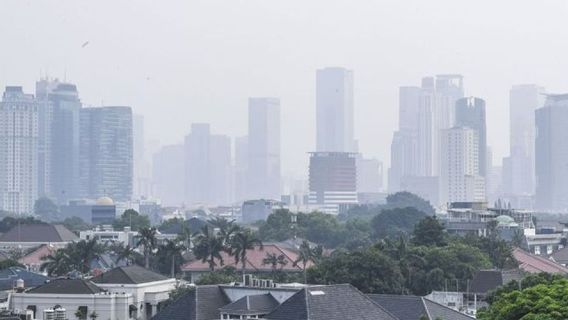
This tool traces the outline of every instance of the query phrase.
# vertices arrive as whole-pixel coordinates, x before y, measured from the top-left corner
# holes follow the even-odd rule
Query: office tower
[[[37,177],[38,153],[38,105],[33,95],[23,93],[22,87],[9,86],[5,89],[0,106],[0,209],[17,214],[33,214],[34,203],[38,196],[37,189],[38,181]]]
[[[132,111],[130,107],[118,106],[107,106],[103,107],[83,108],[80,113],[80,190],[80,197],[95,199],[102,197],[109,197],[116,201],[130,201],[132,196],[133,168],[133,128]]]
[[[67,83],[58,83],[56,81],[47,93],[48,99],[53,109],[52,112],[50,154],[50,169],[51,173],[49,190],[52,197],[60,204],[66,203],[70,199],[74,199],[78,197],[79,187],[79,162],[80,144],[79,140],[80,132],[80,114],[81,106],[76,85]]]
[[[276,98],[250,98],[248,109],[248,158],[247,191],[249,199],[280,199],[281,193],[281,171],[280,148],[280,101]]]
[[[133,114],[133,189],[133,196],[136,198],[140,198],[151,194],[150,181],[150,166],[146,154],[147,156],[145,145],[145,130],[144,115]]]
[[[247,185],[248,163],[248,136],[244,136],[242,137],[237,137],[235,140],[235,150],[234,175],[234,195],[235,201],[240,202],[246,200],[247,196]]]
[[[157,152],[153,155],[152,168],[152,174],[154,193],[161,201],[164,206],[180,206],[184,201],[185,176],[184,174],[185,148],[183,144],[177,144],[164,146]]]
[[[568,122],[568,94],[561,95],[548,95],[544,107],[540,108],[536,110],[536,153],[535,157],[536,167],[536,183],[535,204],[538,209],[560,211],[565,212],[568,208],[568,130],[565,129]]]
[[[39,197],[45,197],[52,198],[53,196],[51,189],[51,179],[52,175],[51,168],[51,148],[52,138],[53,106],[49,99],[49,93],[53,91],[60,82],[56,80],[42,79],[36,82],[36,98],[38,105],[38,193]]]
[[[322,211],[327,213],[336,214],[346,211],[349,207],[357,204],[357,183],[356,154],[341,152],[315,152],[310,154],[309,175],[309,204],[319,206]]]
[[[197,123],[191,125],[191,133],[185,137],[185,200],[188,205],[202,204],[217,205],[230,203],[231,198],[230,186],[231,184],[231,149],[230,140],[227,136],[211,134],[209,124],[201,123]]]
[[[357,193],[377,193],[382,190],[383,170],[383,166],[382,162],[376,159],[372,158],[364,158],[360,153],[356,159],[357,181]]]
[[[435,77],[426,77],[422,79],[420,87],[412,86],[401,87],[399,91],[399,130],[394,134],[391,146],[391,166],[389,170],[389,191],[394,192],[404,190],[421,193],[436,206],[439,196],[437,192],[439,184],[437,178],[440,171],[440,148],[441,141],[440,132],[453,126],[454,122],[455,102],[463,96],[463,77],[459,75],[439,75]],[[412,191],[406,189],[412,186]]]
[[[478,142],[477,144],[478,148],[479,175],[485,177],[487,173],[487,152],[486,129],[485,101],[479,98],[473,97],[466,98],[463,98],[456,101],[455,110],[455,125],[459,127],[467,127],[475,130],[477,134]]]
[[[544,88],[530,84],[513,86],[510,92],[510,104],[509,108],[510,122],[510,151],[509,156],[503,160],[503,184],[504,192],[512,199],[520,197],[528,197],[534,194],[535,182],[535,110],[543,106],[545,98],[544,92]]]
[[[325,68],[317,70],[316,81],[316,110],[317,144],[316,148],[318,152],[356,152],[356,144],[354,138],[354,116],[353,93],[353,71],[342,68]]]
[[[485,182],[483,177],[479,175],[478,135],[476,130],[466,127],[456,127],[442,131],[442,144],[441,153],[442,157],[440,182],[441,188],[441,202],[478,202],[485,201]]]

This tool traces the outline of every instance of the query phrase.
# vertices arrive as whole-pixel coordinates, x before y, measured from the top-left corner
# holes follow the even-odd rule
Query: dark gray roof
[[[230,301],[219,286],[215,285],[209,286],[198,286],[192,291],[178,299],[154,316],[151,320],[215,320],[220,318],[219,309],[224,306],[230,303]]]
[[[30,288],[38,286],[46,283],[49,278],[43,275],[37,273],[31,272],[19,267],[11,267],[1,270],[0,271],[0,291],[12,289],[16,280],[20,279],[24,280],[24,285],[26,288]]]
[[[104,290],[98,287],[90,281],[81,279],[57,279],[40,286],[27,291],[27,293],[40,294],[94,294],[104,292]]]
[[[475,293],[482,294],[486,294],[488,291],[496,289],[499,286],[503,285],[503,278],[501,270],[481,270],[476,273],[471,281],[470,288],[470,292]]]
[[[565,247],[553,253],[552,254],[551,256],[554,261],[560,264],[568,264],[568,247]]]
[[[373,294],[368,295],[373,301],[388,311],[400,320],[417,320],[424,316],[431,320],[470,320],[472,318],[464,314],[452,309],[419,296],[403,295]]]
[[[396,320],[397,318],[352,286],[347,284],[340,285],[320,286],[315,286],[303,289],[284,302],[265,318],[272,320],[342,320],[348,319],[367,320]]]
[[[21,224],[14,227],[0,236],[0,242],[35,242],[39,243],[62,242],[68,242],[78,240],[78,237],[72,232],[62,225],[40,224]]]
[[[104,273],[92,279],[93,282],[103,284],[138,284],[158,281],[167,280],[168,278],[164,276],[139,266],[133,265],[134,266],[119,267],[115,268]]]
[[[223,313],[246,315],[258,314],[260,315],[267,314],[274,310],[279,304],[277,300],[269,293],[266,294],[246,296],[232,303],[220,308],[220,312]]]

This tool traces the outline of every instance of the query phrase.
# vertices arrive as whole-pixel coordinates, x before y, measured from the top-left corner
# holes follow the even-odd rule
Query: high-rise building
[[[513,86],[510,92],[509,114],[510,118],[510,149],[509,156],[503,160],[503,191],[512,199],[519,197],[526,197],[534,194],[535,186],[535,110],[542,107],[545,99],[544,88],[530,84]]]
[[[34,202],[38,196],[38,177],[37,173],[38,159],[38,105],[33,95],[23,93],[22,87],[8,86],[5,91],[0,106],[0,209],[17,214],[29,214],[33,212]]]
[[[133,189],[133,195],[135,198],[148,197],[151,193],[150,164],[147,158],[147,154],[145,136],[145,129],[144,116],[139,114],[133,114]]]
[[[133,186],[133,128],[132,111],[130,107],[114,106],[103,107],[83,108],[80,113],[80,166],[79,193],[81,197],[95,199],[102,197],[109,197],[117,201],[131,201]]]
[[[467,127],[475,130],[477,134],[478,144],[477,142],[478,150],[479,175],[485,177],[487,173],[487,152],[486,129],[486,124],[485,101],[479,98],[473,97],[469,97],[467,98],[463,98],[456,101],[455,110],[455,125],[459,127]]]
[[[463,77],[459,75],[439,75],[435,77],[423,77],[420,87],[412,86],[401,87],[399,91],[399,130],[394,134],[391,146],[391,166],[389,170],[389,179],[388,184],[390,193],[403,190],[412,185],[418,186],[413,191],[428,195],[428,199],[435,205],[438,197],[438,178],[440,170],[441,130],[449,129],[454,125],[455,113],[455,102],[463,96]]]
[[[42,79],[36,82],[36,99],[38,103],[38,195],[41,197],[53,197],[51,190],[52,185],[51,182],[52,175],[51,168],[51,154],[53,111],[53,105],[49,99],[49,94],[59,85],[59,81],[46,79]]]
[[[317,144],[316,148],[318,152],[356,152],[356,143],[354,137],[354,115],[353,92],[353,71],[342,68],[325,68],[317,70],[316,81],[316,110]]]
[[[211,135],[209,124],[201,123],[196,123],[191,125],[191,133],[185,137],[185,200],[187,205],[204,204],[228,204],[231,200],[231,151],[230,138],[223,135]]]
[[[249,199],[280,199],[281,193],[281,179],[280,138],[281,134],[280,129],[280,102],[278,98],[250,98],[248,112],[248,139],[247,192]]]
[[[247,199],[247,185],[248,163],[248,136],[241,137],[237,137],[235,140],[235,146],[234,169],[234,199],[239,202],[243,201]]]
[[[185,148],[183,144],[169,145],[164,146],[157,152],[153,156],[152,166],[153,192],[161,201],[164,206],[179,206],[184,202],[185,178],[184,174]]]
[[[560,95],[548,95],[544,107],[540,108],[536,110],[536,153],[535,158],[536,168],[536,183],[535,204],[538,209],[547,210],[563,211],[564,212],[568,210],[568,132],[565,127],[568,122],[568,94]]]
[[[79,195],[79,174],[80,170],[79,165],[80,143],[79,139],[80,133],[80,111],[82,106],[79,98],[77,89],[74,84],[64,83],[59,83],[56,81],[50,86],[46,86],[48,99],[51,104],[52,112],[50,154],[50,196],[60,204],[66,203],[70,199],[76,199]]]
[[[478,135],[476,130],[468,127],[456,127],[442,131],[442,144],[441,153],[442,157],[440,181],[441,199],[442,203],[461,202],[480,202],[485,201],[485,182],[483,177],[479,175]]]
[[[371,158],[364,158],[360,153],[356,159],[357,181],[357,193],[377,193],[381,191],[383,186],[382,184],[383,180],[383,166],[382,162],[377,159]]]
[[[333,214],[337,214],[358,203],[357,190],[357,181],[356,154],[341,152],[315,152],[310,155],[309,174],[309,204],[320,207],[322,211]]]

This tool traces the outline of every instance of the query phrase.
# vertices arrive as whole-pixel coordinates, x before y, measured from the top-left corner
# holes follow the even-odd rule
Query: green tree
[[[222,267],[224,263],[221,253],[226,250],[224,243],[224,239],[214,234],[214,233],[207,224],[201,228],[203,229],[195,236],[193,252],[196,258],[203,262],[207,262],[211,271],[214,271],[217,264],[217,259]]]
[[[568,319],[568,304],[566,304],[566,298],[568,295],[568,279],[557,279],[548,284],[539,284],[519,290],[504,292],[495,297],[494,301],[487,309],[483,309],[478,312],[478,319],[483,320],[561,320]]]
[[[148,269],[150,268],[150,257],[153,252],[156,248],[157,244],[157,240],[156,238],[157,230],[153,227],[149,228],[144,228],[140,229],[139,234],[139,239],[136,247],[142,247],[145,261],[145,268]]]
[[[0,262],[0,270],[4,270],[11,267],[19,267],[23,268],[24,266],[17,261],[9,259],[1,261]]]
[[[276,279],[275,278],[278,267],[280,267],[280,271],[284,266],[286,266],[289,262],[284,254],[280,254],[278,255],[275,253],[266,253],[265,258],[263,258],[263,260],[262,264],[265,265],[270,265],[272,270],[272,277],[274,281]]]
[[[293,261],[293,265],[298,267],[299,263],[301,263],[304,276],[304,283],[306,284],[308,283],[307,274],[307,265],[311,260],[313,263],[315,256],[315,252],[311,246],[310,245],[308,241],[304,240],[300,246],[297,259]]]
[[[201,276],[196,282],[197,285],[211,285],[226,284],[239,281],[239,276],[237,273],[235,268],[231,267],[225,267],[225,268],[208,273]]]
[[[68,273],[73,270],[71,260],[67,253],[65,249],[60,249],[47,256],[41,258],[43,262],[40,267],[40,271],[47,271],[48,276],[62,276]]]
[[[146,228],[150,228],[150,221],[147,215],[141,215],[135,210],[131,209],[127,209],[120,217],[113,222],[113,227],[118,230],[122,230],[126,227],[131,227],[131,231],[139,231]]]
[[[110,249],[116,254],[117,258],[116,262],[119,263],[122,261],[125,261],[126,265],[131,265],[138,255],[138,254],[135,249],[129,245],[123,246],[125,245],[119,244],[114,244]]]
[[[263,247],[262,241],[255,237],[255,235],[249,230],[243,230],[245,231],[240,231],[234,234],[230,241],[230,252],[234,257],[236,266],[241,262],[241,272],[244,278],[247,260],[247,251],[255,248],[255,246],[259,246],[262,251]]]
[[[84,220],[79,217],[68,217],[63,220],[62,223],[66,228],[73,232],[77,233],[81,231],[91,230],[94,226],[90,224],[85,222]]]
[[[45,222],[40,220],[38,220],[31,216],[23,217],[16,218],[11,216],[7,216],[9,217],[6,217],[0,221],[0,233],[4,233],[10,231],[10,230],[18,225],[33,224],[45,224]]]
[[[100,258],[100,255],[105,252],[105,247],[98,243],[96,239],[89,240],[80,240],[80,241],[68,244],[65,248],[59,250],[65,250],[66,254],[68,255],[73,268],[79,271],[84,274],[88,273],[91,268],[91,262],[96,259]]]
[[[424,245],[428,246],[432,245],[441,246],[445,245],[446,239],[443,225],[434,217],[426,217],[415,225],[412,241],[418,245]]]
[[[234,223],[234,220],[229,220],[225,218],[221,217],[216,217],[207,221],[212,227],[218,231],[218,235],[223,239],[224,245],[229,245],[233,236],[240,231],[240,227]]]
[[[407,207],[405,208],[396,208],[383,210],[371,220],[371,224],[374,237],[377,239],[382,239],[388,237],[395,237],[401,234],[410,234],[418,223],[427,216],[424,212],[418,210],[412,207]]]
[[[183,261],[182,254],[187,248],[181,243],[169,240],[167,240],[165,244],[159,246],[158,251],[158,256],[166,258],[165,260],[169,262],[170,274],[171,278],[175,278],[176,273],[179,269],[179,267]]]
[[[38,216],[47,221],[59,221],[60,217],[59,207],[50,199],[45,197],[43,197],[36,200],[34,204],[34,214]]]
[[[435,211],[431,204],[427,201],[416,195],[405,191],[394,193],[387,196],[386,203],[383,207],[383,209],[403,208],[412,207],[419,211],[426,213],[428,215],[434,215]]]
[[[280,209],[269,215],[266,222],[261,222],[259,229],[259,234],[260,238],[264,241],[283,241],[294,238],[293,219],[293,214],[289,211],[285,209]]]

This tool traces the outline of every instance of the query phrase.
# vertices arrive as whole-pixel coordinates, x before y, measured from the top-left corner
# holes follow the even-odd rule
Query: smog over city
[[[568,103],[568,1],[333,0],[0,0],[0,274],[0,292],[0,320],[11,316],[30,319],[316,319],[568,319],[562,297],[568,289]],[[340,296],[349,297],[350,306],[342,309]],[[198,305],[200,294],[207,295],[209,304]],[[90,296],[100,297],[101,304],[89,304]],[[132,291],[119,291],[126,284]],[[74,295],[58,300],[57,295]]]

